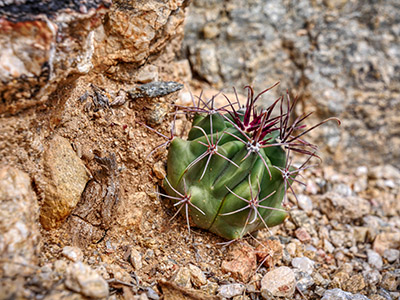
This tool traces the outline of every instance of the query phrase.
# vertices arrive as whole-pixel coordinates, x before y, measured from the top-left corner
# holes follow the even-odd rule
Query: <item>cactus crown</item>
[[[287,216],[285,205],[287,201],[286,194],[288,190],[294,193],[292,186],[294,182],[302,183],[295,177],[303,170],[310,167],[309,160],[316,156],[317,146],[304,140],[304,134],[330,120],[340,121],[335,118],[329,118],[307,129],[303,122],[311,113],[290,120],[297,100],[291,101],[288,93],[283,97],[278,98],[272,105],[265,109],[257,110],[256,103],[262,95],[278,84],[269,88],[256,95],[250,86],[246,86],[248,93],[246,104],[241,108],[235,89],[237,101],[233,103],[226,97],[228,105],[218,108],[214,107],[214,97],[205,102],[200,96],[192,107],[177,107],[193,115],[192,127],[186,140],[174,136],[171,130],[171,137],[164,136],[168,141],[160,146],[169,146],[167,165],[167,173],[163,186],[167,194],[162,195],[173,200],[177,210],[174,217],[182,211],[185,216],[189,232],[191,223],[227,239],[237,239],[250,232],[282,223]],[[292,164],[291,151],[309,156],[300,167],[295,168]],[[276,116],[275,108],[279,106],[279,112]]]

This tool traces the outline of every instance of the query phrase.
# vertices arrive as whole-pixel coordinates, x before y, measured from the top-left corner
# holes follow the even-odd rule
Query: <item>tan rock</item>
[[[385,250],[388,249],[393,248],[391,249],[396,249],[400,248],[400,232],[384,232],[379,234],[378,234],[374,241],[373,246],[373,250],[380,254],[381,256],[383,255]]]
[[[0,291],[2,291],[0,298],[4,299],[19,298],[18,295],[23,292],[24,277],[32,274],[36,271],[34,267],[36,263],[36,245],[38,244],[40,235],[37,224],[38,212],[38,206],[36,198],[31,188],[31,184],[29,176],[25,173],[12,167],[4,167],[0,169],[0,276],[2,279],[0,283]]]
[[[290,297],[294,294],[296,283],[295,275],[293,271],[288,267],[283,266],[275,269],[267,273],[263,278],[261,282],[261,293],[264,299],[270,299],[269,296],[271,295],[277,297]]]
[[[228,258],[222,262],[221,269],[223,273],[230,273],[233,278],[242,282],[247,283],[253,274],[256,268],[256,256],[255,252],[252,247],[245,242],[240,242],[232,245],[230,250],[228,254]]]
[[[40,216],[40,222],[45,229],[51,229],[59,227],[75,207],[79,201],[82,193],[85,188],[86,184],[90,177],[89,173],[85,166],[73,150],[68,140],[60,136],[56,135],[50,141],[44,153],[44,163],[46,182],[44,187],[45,195],[44,203],[41,209]]]

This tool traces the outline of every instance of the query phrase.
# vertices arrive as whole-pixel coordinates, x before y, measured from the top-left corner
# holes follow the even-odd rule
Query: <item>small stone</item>
[[[224,298],[228,298],[228,299],[241,294],[243,293],[245,289],[245,285],[237,283],[233,283],[235,284],[222,285],[219,287],[218,292],[218,296]]]
[[[385,250],[388,249],[393,248],[391,249],[396,249],[400,248],[400,232],[383,232],[379,234],[378,234],[375,239],[373,245],[373,250],[380,254],[381,255],[383,255]]]
[[[215,282],[208,282],[208,283],[200,288],[205,292],[210,295],[214,295],[216,294],[219,287],[219,285]]]
[[[185,267],[181,267],[175,274],[172,279],[174,283],[175,283],[179,286],[186,288],[192,288],[190,277],[191,274],[189,268]]]
[[[355,226],[353,227],[354,231],[353,235],[356,242],[364,243],[365,242],[368,231],[368,229],[367,227],[359,226]]]
[[[398,291],[398,287],[400,286],[400,278],[399,274],[395,274],[391,272],[386,272],[384,276],[383,277],[381,285],[382,287],[383,288],[389,291]]]
[[[293,267],[294,267],[305,273],[310,275],[313,273],[314,267],[314,261],[313,261],[306,257],[297,257],[293,259],[291,263]]]
[[[136,77],[136,81],[142,83],[147,83],[155,81],[159,80],[158,79],[158,70],[157,66],[151,65],[152,64],[148,64],[146,65],[140,69]]]
[[[301,209],[308,213],[312,212],[313,206],[313,204],[311,199],[309,196],[302,194],[298,194],[300,195],[297,195],[298,204]]]
[[[292,243],[290,243],[286,245],[286,249],[285,249],[291,256],[295,256],[296,255],[296,251],[297,247],[296,243],[290,242]]]
[[[142,256],[138,250],[134,249],[132,249],[130,255],[130,262],[135,269],[137,271],[141,269],[143,265],[142,262]]]
[[[158,162],[154,164],[153,169],[153,171],[157,178],[161,180],[165,178],[166,174],[165,168],[163,163],[162,161],[158,161]]]
[[[361,274],[357,274],[352,276],[351,276],[349,280],[346,283],[345,281],[344,288],[345,290],[352,293],[356,293],[362,291],[366,286],[364,278]]]
[[[200,268],[194,265],[190,264],[189,263],[189,267],[191,279],[192,282],[195,287],[200,287],[206,284],[207,282],[206,276],[205,275]]]
[[[288,268],[289,267],[282,266],[271,271],[265,274],[265,275],[261,281],[261,293],[264,299],[268,299],[269,295],[270,294],[277,297],[290,297],[294,294],[296,283],[295,275],[292,269]]]
[[[308,233],[306,229],[302,228],[298,228],[295,232],[296,237],[302,242],[304,243],[309,242],[311,241],[311,237],[309,233]]]
[[[283,251],[283,247],[279,240],[265,240],[267,241],[262,241],[260,245],[257,246],[256,251],[257,259],[260,263],[263,262],[263,265],[267,267],[273,267],[282,259]]]
[[[97,272],[92,269],[87,265],[81,262],[78,262],[71,265],[67,268],[67,273],[66,277],[65,284],[68,288],[83,295],[87,297],[94,298],[107,298],[109,294],[109,288],[108,284]]]
[[[383,265],[382,257],[378,253],[374,251],[369,249],[370,250],[367,250],[368,263],[370,266],[379,270],[381,270]]]
[[[349,222],[352,220],[358,219],[369,213],[371,209],[371,205],[369,201],[360,197],[352,196],[344,196],[334,192],[329,192],[323,195],[322,195],[319,201],[321,211],[331,219],[336,220],[342,222]]]
[[[379,271],[375,269],[373,270],[372,270],[369,268],[363,271],[363,275],[367,284],[371,286],[375,286],[381,281],[382,277],[382,276]]]
[[[46,183],[43,187],[45,196],[40,213],[40,222],[45,229],[50,229],[59,227],[66,218],[68,217],[79,201],[87,183],[90,177],[89,173],[84,164],[72,148],[70,142],[66,139],[56,134],[50,141],[43,155]]]
[[[390,263],[392,263],[399,259],[400,255],[400,251],[396,249],[386,249],[383,254],[383,257]]]
[[[77,247],[67,246],[65,246],[62,251],[62,255],[70,260],[74,262],[81,261],[82,261],[83,257],[83,254],[81,249]]]
[[[312,277],[308,274],[297,270],[295,273],[297,281],[297,285],[296,283],[297,288],[304,292],[305,291],[309,288],[315,283]]]
[[[228,254],[228,259],[223,261],[221,267],[222,273],[230,273],[233,278],[245,283],[247,283],[255,270],[257,266],[256,263],[256,256],[255,252],[251,246],[245,243],[241,243],[232,245],[229,253]]]
[[[337,288],[334,289],[326,290],[321,300],[369,300],[366,296],[359,294],[353,294],[349,293]]]
[[[323,240],[324,246],[324,250],[328,253],[333,253],[335,249],[335,248],[329,240],[325,239]]]

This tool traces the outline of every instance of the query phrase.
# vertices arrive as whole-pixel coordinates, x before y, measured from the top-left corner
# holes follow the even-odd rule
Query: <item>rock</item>
[[[353,294],[342,290],[337,288],[334,289],[326,290],[321,300],[369,300],[366,296],[359,294]]]
[[[43,188],[45,192],[45,197],[40,214],[40,222],[45,229],[51,229],[59,227],[66,218],[68,217],[79,201],[82,193],[89,179],[89,173],[85,166],[71,147],[70,142],[61,136],[55,135],[50,141],[43,155],[45,172],[46,184]]]
[[[136,76],[136,81],[142,83],[147,83],[155,81],[155,82],[158,81],[158,70],[157,66],[151,65],[145,65],[145,66],[141,68]]]
[[[291,263],[293,267],[305,273],[310,275],[313,273],[314,267],[314,261],[313,261],[306,257],[294,257]]]
[[[222,261],[221,269],[223,273],[230,273],[233,278],[242,282],[247,283],[250,279],[256,269],[256,255],[252,247],[245,242],[241,242],[233,244],[230,248],[226,260]]]
[[[173,282],[177,285],[184,288],[188,289],[192,288],[191,279],[191,273],[188,267],[182,267],[178,269],[178,270],[174,275],[172,279]]]
[[[81,262],[76,263],[72,264],[67,268],[67,273],[65,283],[66,287],[87,297],[94,298],[104,298],[108,297],[109,293],[109,288],[108,284],[97,272],[92,269],[87,265]]]
[[[313,221],[308,217],[307,213],[301,210],[294,209],[290,211],[290,215],[293,221],[296,225],[297,227],[301,227],[305,229],[310,235],[315,236],[317,235]]]
[[[130,262],[137,272],[138,271],[142,268],[143,265],[142,260],[142,256],[138,250],[134,249],[132,249],[130,255]]]
[[[263,262],[263,265],[270,268],[275,266],[282,259],[283,251],[283,247],[279,240],[265,240],[267,241],[262,241],[256,248],[256,253],[257,259],[259,263]]]
[[[199,288],[207,283],[207,279],[205,275],[200,268],[194,265],[190,264],[189,263],[190,277],[192,282],[194,286]]]
[[[396,249],[400,248],[400,232],[383,232],[379,234],[378,234],[375,239],[373,245],[373,250],[380,254],[381,255],[383,255],[385,250],[388,249],[393,248],[391,249]]]
[[[171,81],[165,82],[164,80],[159,82],[153,82],[145,84],[133,89],[128,91],[128,93],[133,100],[141,98],[151,98],[162,97],[180,90],[183,88],[183,85],[179,83]]]
[[[313,206],[313,204],[311,199],[309,196],[302,194],[298,194],[300,195],[297,195],[298,204],[301,209],[308,213],[312,212]]]
[[[2,279],[0,283],[1,296],[5,299],[22,297],[24,292],[24,278],[35,273],[36,269],[38,250],[36,247],[39,243],[40,235],[37,222],[39,209],[35,195],[31,188],[31,180],[27,174],[13,167],[4,166],[0,170],[0,272]]]
[[[372,179],[390,179],[398,181],[400,180],[400,170],[395,167],[392,165],[385,164],[387,165],[378,165],[373,167],[369,169],[368,173],[368,177]]]
[[[241,294],[245,291],[245,285],[237,283],[235,283],[233,284],[221,285],[218,289],[218,295],[219,297],[228,298],[228,299]]]
[[[70,260],[74,262],[81,261],[82,261],[83,257],[83,253],[81,249],[77,247],[67,246],[65,246],[62,251],[62,255]]]
[[[311,241],[311,237],[307,231],[306,229],[302,228],[298,228],[295,232],[297,239],[304,243],[310,242]]]
[[[350,277],[349,280],[344,283],[344,289],[349,292],[353,293],[357,293],[358,292],[363,291],[366,286],[365,281],[363,275],[359,274],[357,274]]]
[[[297,285],[296,283],[297,288],[304,292],[305,291],[315,284],[314,279],[309,274],[296,270],[295,271],[296,278],[297,282]]]
[[[383,256],[389,263],[393,263],[399,259],[400,257],[400,250],[394,249],[386,249],[383,254]]]
[[[355,220],[361,218],[369,213],[371,209],[371,205],[368,201],[360,197],[352,196],[348,196],[346,197],[334,192],[328,192],[320,197],[319,202],[321,211],[326,215],[332,220],[336,220],[344,223],[348,223],[352,220]]]
[[[281,297],[291,297],[294,293],[296,284],[295,273],[289,268],[284,266],[275,269],[265,274],[261,281],[261,293],[264,299],[269,299],[269,292],[272,296]]]
[[[383,288],[389,291],[399,291],[400,279],[400,275],[392,272],[386,272],[383,277],[381,284],[382,288]]]
[[[382,257],[376,252],[372,250],[367,250],[368,262],[372,267],[377,269],[380,270],[382,269],[383,264]]]
[[[22,108],[31,106],[39,102],[43,96],[47,96],[57,88],[57,84],[73,74],[85,74],[93,68],[92,60],[94,49],[94,30],[101,24],[100,20],[110,5],[110,1],[79,1],[74,3],[70,0],[59,4],[49,4],[52,8],[45,8],[38,5],[31,5],[16,2],[12,4],[13,9],[9,11],[2,7],[0,13],[3,17],[2,26],[0,30],[0,70],[0,80],[3,84],[0,87],[1,100],[0,113],[7,111],[15,112]]]

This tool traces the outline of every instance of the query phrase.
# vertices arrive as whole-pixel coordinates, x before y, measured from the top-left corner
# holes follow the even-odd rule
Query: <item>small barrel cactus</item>
[[[167,194],[161,194],[173,200],[177,210],[174,216],[183,211],[190,234],[190,222],[201,228],[208,230],[222,237],[230,240],[237,239],[248,233],[280,224],[288,217],[284,206],[287,191],[292,189],[293,182],[300,182],[295,178],[299,172],[309,167],[308,163],[311,157],[315,156],[316,146],[307,142],[302,138],[307,132],[331,119],[328,119],[306,130],[302,122],[308,115],[300,117],[291,122],[290,119],[296,102],[291,103],[289,96],[281,97],[266,109],[258,110],[255,103],[268,89],[255,96],[252,87],[246,87],[248,91],[247,104],[241,108],[238,102],[234,103],[228,100],[228,105],[218,109],[214,109],[214,98],[206,102],[199,98],[198,104],[188,108],[181,108],[194,114],[191,129],[186,140],[171,135],[168,142],[169,146],[167,165],[167,175],[162,186]],[[308,155],[306,161],[299,167],[293,167],[290,154],[292,151]],[[275,107],[280,107],[278,115],[274,112]],[[234,107],[237,103],[239,108]]]

